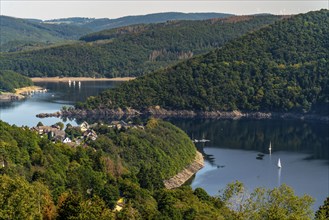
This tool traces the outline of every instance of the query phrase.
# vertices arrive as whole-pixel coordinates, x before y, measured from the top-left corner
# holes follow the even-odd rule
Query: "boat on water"
[[[199,143],[197,142],[201,143],[209,142],[211,140],[203,139],[199,140],[195,139],[193,140],[192,141],[192,142],[197,143]]]
[[[281,162],[279,157],[277,165],[279,169],[280,168],[282,167]]]

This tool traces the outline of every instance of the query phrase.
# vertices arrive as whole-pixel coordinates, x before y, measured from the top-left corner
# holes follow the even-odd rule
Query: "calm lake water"
[[[224,189],[227,184],[237,180],[242,181],[250,192],[257,187],[274,188],[284,183],[294,188],[297,195],[309,194],[316,199],[314,210],[318,208],[329,194],[329,125],[309,122],[282,120],[212,120],[197,119],[171,119],[170,121],[182,129],[193,139],[209,139],[211,142],[195,144],[205,156],[206,166],[197,173],[191,184],[193,188],[202,187],[211,195],[218,195],[218,191]],[[44,124],[50,125],[62,120],[57,118],[38,119],[34,116],[38,113],[49,113],[58,111],[64,105],[69,106],[78,101],[83,101],[89,96],[95,95],[106,89],[116,87],[120,82],[82,82],[81,88],[73,86],[69,87],[68,83],[36,83],[36,85],[47,88],[50,92],[43,94],[37,94],[23,101],[10,103],[0,103],[0,119],[11,124],[34,126],[40,121]],[[279,171],[277,167],[277,158],[281,159],[282,167]],[[272,152],[270,155],[268,149],[270,141],[272,145]],[[66,123],[77,124],[67,119]],[[259,154],[263,155],[260,161]]]
[[[11,124],[15,124],[19,126],[25,125],[30,126],[35,126],[40,121],[46,125],[51,125],[62,120],[57,118],[37,118],[35,115],[39,113],[52,113],[60,110],[63,105],[70,106],[77,102],[86,100],[90,96],[94,96],[105,90],[105,89],[112,88],[120,84],[122,82],[104,81],[87,81],[82,83],[80,88],[77,83],[74,87],[72,82],[70,87],[68,83],[60,82],[57,83],[53,82],[45,82],[33,83],[37,86],[49,89],[47,93],[38,93],[22,101],[14,102],[0,102],[0,119]],[[75,121],[68,120],[64,122],[73,124],[71,125],[76,125]]]
[[[329,195],[329,125],[326,124],[287,120],[209,120],[205,119],[185,120],[176,120],[171,121],[176,125],[181,128],[193,139],[209,139],[211,142],[201,143],[196,143],[196,145],[206,158],[205,167],[198,172],[192,182],[192,188],[202,187],[211,195],[218,195],[220,190],[223,190],[227,184],[237,180],[243,182],[249,191],[259,187],[274,188],[284,183],[292,187],[296,194],[300,196],[306,194],[310,195],[316,199],[315,203],[313,207],[316,210]],[[282,164],[282,168],[278,169],[277,164],[279,157]],[[272,146],[271,154],[269,154],[269,145],[270,141]]]

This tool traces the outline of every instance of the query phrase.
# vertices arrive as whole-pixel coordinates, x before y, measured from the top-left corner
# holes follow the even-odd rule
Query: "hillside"
[[[150,119],[143,129],[118,130],[104,125],[98,126],[95,131],[99,134],[95,141],[90,140],[77,147],[72,147],[68,144],[48,140],[47,135],[41,137],[27,127],[10,126],[0,120],[0,198],[0,216],[4,219],[178,219],[234,219],[238,216],[242,219],[268,219],[296,218],[301,219],[311,219],[313,214],[311,207],[313,199],[306,195],[300,197],[296,196],[291,188],[285,185],[272,189],[259,189],[254,191],[251,198],[243,201],[238,201],[241,206],[239,210],[232,208],[231,200],[245,193],[243,185],[238,182],[228,185],[220,197],[211,197],[201,187],[194,190],[188,186],[181,187],[177,189],[168,190],[163,187],[162,178],[189,162],[195,152],[195,147],[187,135],[181,130],[167,122]],[[274,210],[269,213],[265,210]]]
[[[20,51],[43,48],[58,42],[62,42],[68,40],[76,40],[85,34],[106,29],[110,29],[135,24],[142,24],[165,22],[169,20],[201,20],[213,18],[221,18],[231,16],[231,14],[217,13],[187,13],[189,14],[172,12],[170,13],[160,13],[136,16],[128,16],[115,19],[101,18],[103,19],[85,18],[79,17],[48,20],[44,21],[36,19],[24,19],[5,16],[0,16],[0,51],[7,52],[11,52]]]
[[[44,22],[48,23],[69,24],[76,25],[96,31],[121,27],[137,24],[143,24],[158,23],[175,20],[203,20],[215,18],[222,18],[226,17],[233,16],[232,14],[220,13],[191,13],[169,12],[163,13],[158,13],[143,15],[131,16],[127,16],[115,19],[103,18],[98,19],[92,18],[78,18],[80,17],[48,20]]]
[[[90,29],[82,27],[75,26],[63,24],[45,24],[38,20],[24,19],[16,18],[5,16],[0,16],[0,45],[1,51],[13,51],[18,50],[24,46],[30,46],[34,45],[43,46],[47,46],[47,45],[65,40],[69,40],[78,39],[80,36],[91,32]]]
[[[92,97],[85,103],[76,107],[85,109],[109,109],[131,107],[139,110],[158,105],[165,109],[176,110],[215,111],[230,111],[234,110],[249,111],[308,112],[312,110],[328,115],[329,91],[329,43],[328,39],[329,33],[329,10],[322,10],[298,15],[288,19],[276,22],[275,24],[249,34],[239,39],[230,42],[221,48],[202,56],[198,56],[170,68],[147,75],[131,82],[125,83],[118,88],[107,91],[97,97]]]
[[[0,70],[0,93],[3,92],[13,92],[18,88],[29,86],[33,85],[32,80],[18,73],[11,71],[4,70]]]
[[[181,130],[167,122],[150,119],[143,129],[118,130],[105,125],[94,128],[99,137],[94,141],[88,141],[83,146],[73,147],[59,142],[53,143],[48,140],[47,136],[41,137],[27,128],[20,128],[6,124],[0,120],[0,190],[1,199],[0,204],[0,215],[7,219],[33,219],[37,218],[44,219],[68,219],[68,216],[72,216],[76,219],[97,219],[96,216],[108,219],[131,219],[135,216],[142,218],[159,219],[155,216],[168,215],[175,210],[181,216],[191,207],[203,207],[208,217],[221,215],[220,209],[222,205],[219,199],[212,198],[202,191],[209,201],[205,202],[197,197],[190,188],[176,190],[182,195],[171,196],[171,203],[165,199],[173,193],[165,190],[162,182],[163,178],[171,176],[190,163],[196,152],[195,147],[188,136]],[[123,197],[122,205],[132,217],[124,213],[112,211],[118,200]],[[172,202],[181,204],[180,208],[174,208]],[[202,215],[204,211],[195,211],[194,215]],[[184,196],[188,197],[189,203],[183,200]],[[169,206],[166,210],[161,204]],[[93,208],[89,209],[91,203]]]
[[[232,17],[224,19],[214,19],[202,21],[174,21],[158,24],[138,25],[130,26],[92,34],[82,37],[82,41],[78,43],[28,52],[4,54],[0,61],[0,67],[7,69],[11,69],[27,76],[75,76],[110,77],[139,76],[157,69],[169,66],[200,53],[204,53],[216,48],[220,47],[229,41],[237,38],[248,32],[253,31],[281,19],[279,16],[267,15],[257,16],[244,16]]]

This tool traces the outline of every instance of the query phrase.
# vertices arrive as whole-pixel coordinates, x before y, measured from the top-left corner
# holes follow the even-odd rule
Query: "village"
[[[54,142],[59,142],[70,145],[70,146],[75,147],[85,143],[90,140],[95,141],[98,136],[94,129],[95,128],[100,125],[115,129],[121,131],[131,129],[144,129],[144,125],[139,125],[133,124],[130,120],[128,123],[122,120],[120,121],[113,121],[109,124],[106,125],[97,123],[89,125],[86,121],[77,126],[72,126],[71,124],[67,124],[65,130],[63,122],[59,122],[50,126],[45,126],[40,122],[35,126],[29,129],[35,132],[43,138],[47,138]]]

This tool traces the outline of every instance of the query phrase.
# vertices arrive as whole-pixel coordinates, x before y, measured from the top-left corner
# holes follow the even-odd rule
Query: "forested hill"
[[[262,189],[253,192],[251,199],[236,202],[240,207],[238,211],[231,205],[234,198],[239,198],[246,193],[241,183],[230,184],[220,197],[211,197],[201,187],[194,190],[189,186],[184,186],[177,189],[168,190],[163,187],[162,179],[172,175],[191,161],[195,153],[195,147],[188,136],[181,130],[167,122],[150,119],[143,129],[139,128],[126,130],[122,129],[111,128],[107,125],[98,125],[95,129],[98,135],[95,141],[88,139],[78,146],[49,141],[46,134],[40,137],[38,133],[32,131],[27,127],[10,126],[0,120],[0,213],[1,219],[178,219],[247,219],[280,219],[284,218],[311,219],[313,214],[311,209],[312,197],[305,195],[301,197],[296,196],[291,188],[285,185],[272,189]],[[318,219],[325,219],[327,209],[324,205],[321,209],[324,213],[319,213]],[[74,129],[68,125],[66,130]],[[269,214],[267,210],[273,210]]]
[[[4,54],[0,61],[0,65],[2,68],[14,70],[27,76],[89,76],[96,77],[101,76],[106,77],[139,76],[163,67],[175,64],[179,61],[190,57],[196,54],[204,53],[221,46],[231,40],[239,37],[250,31],[253,31],[280,19],[283,17],[270,15],[259,15],[257,16],[240,16],[223,19],[214,19],[202,21],[173,21],[159,24],[139,25],[125,27],[94,34],[81,38],[89,42],[79,42],[79,43],[45,49],[26,52]]]
[[[6,70],[0,70],[0,93],[3,92],[14,92],[15,90],[15,89],[28,86],[32,86],[33,84],[33,83],[30,78],[24,76],[18,73],[12,71]]]
[[[168,69],[147,75],[131,82],[123,84],[118,88],[106,91],[96,98],[91,98],[85,103],[76,107],[81,108],[96,109],[103,108],[130,107],[141,109],[158,105],[165,109],[182,110],[211,111],[217,110],[268,111],[288,112],[292,111],[307,112],[311,110],[328,114],[329,90],[329,10],[323,10],[299,15],[278,22],[270,26],[249,34],[239,39],[232,41],[221,48],[206,55],[193,58]]]
[[[79,26],[90,29],[93,31],[97,31],[116,28],[126,26],[137,24],[142,24],[159,23],[168,21],[173,20],[203,20],[215,18],[222,18],[226,17],[233,16],[233,14],[221,13],[192,13],[170,12],[166,12],[162,13],[156,13],[144,15],[128,16],[118,18],[114,19],[104,18],[97,19],[91,18],[83,18],[79,17],[73,18],[68,18],[48,20],[44,22],[50,23],[65,24],[70,24]]]
[[[81,36],[91,32],[91,30],[87,28],[64,24],[50,24],[44,23],[39,20],[23,19],[5,16],[0,16],[0,51],[5,51],[16,50],[20,47],[25,47],[38,44],[45,46],[45,45],[65,40],[70,40],[77,39]]]
[[[26,50],[36,49],[48,46],[60,42],[70,40],[75,40],[84,35],[89,33],[106,29],[110,29],[135,24],[143,24],[165,22],[171,20],[202,20],[214,18],[222,18],[234,15],[230,14],[220,13],[187,13],[169,12],[167,13],[158,13],[145,15],[131,16],[127,16],[115,19],[103,18],[98,19],[78,17],[57,19],[43,21],[36,19],[25,19],[6,16],[0,16],[0,51],[7,52],[12,52]]]

